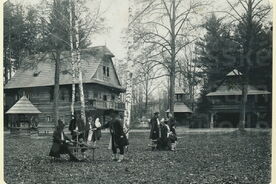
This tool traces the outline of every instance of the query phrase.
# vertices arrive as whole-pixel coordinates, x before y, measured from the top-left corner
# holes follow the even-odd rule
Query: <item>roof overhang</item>
[[[241,96],[242,94],[242,92],[240,91],[218,91],[214,92],[211,92],[206,95],[207,96]],[[248,95],[267,95],[271,94],[271,92],[259,90],[252,90],[254,91],[250,91],[249,90]]]

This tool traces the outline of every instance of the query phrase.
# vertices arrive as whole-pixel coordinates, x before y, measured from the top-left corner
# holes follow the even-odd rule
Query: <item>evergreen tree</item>
[[[201,41],[197,42],[198,53],[197,62],[198,66],[202,72],[203,83],[203,87],[201,91],[201,96],[199,100],[198,109],[200,111],[206,111],[209,107],[209,103],[206,97],[206,94],[215,89],[216,89],[223,79],[226,74],[235,67],[235,55],[237,47],[237,44],[231,39],[230,35],[230,31],[226,29],[226,27],[221,20],[216,17],[213,13],[212,16],[208,18],[206,22],[203,26],[207,31],[205,35]]]

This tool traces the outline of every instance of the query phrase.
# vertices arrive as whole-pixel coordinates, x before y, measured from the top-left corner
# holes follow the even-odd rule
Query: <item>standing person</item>
[[[171,150],[174,151],[175,151],[177,142],[177,138],[175,124],[175,119],[174,119],[172,114],[170,112],[168,115],[169,120],[168,121],[168,125],[170,129],[170,133],[169,138],[171,142]]]
[[[76,141],[77,140],[77,136],[78,134],[78,139],[81,140],[81,139],[83,140],[84,139],[85,127],[84,122],[80,116],[79,114],[77,117],[77,119],[75,119],[75,116],[72,116],[72,120],[70,121],[69,130],[71,131],[72,139]]]
[[[157,146],[158,150],[166,150],[170,149],[170,143],[169,136],[170,130],[168,125],[168,121],[163,118],[162,120],[161,118],[160,125],[160,131],[161,135],[159,140],[158,138]]]
[[[152,141],[152,145],[156,145],[157,143],[157,141],[159,137],[159,127],[160,123],[158,117],[159,119],[159,112],[155,112],[153,117],[150,121],[151,130],[150,131],[150,138]]]
[[[96,141],[100,139],[101,135],[101,129],[100,131],[101,124],[98,117],[97,117],[94,122],[93,119],[90,115],[88,118],[88,122],[86,128],[86,135],[88,136],[87,138],[87,142],[92,142],[92,146],[95,147],[96,147]]]
[[[129,144],[125,134],[123,130],[122,122],[120,120],[118,116],[118,112],[111,110],[110,113],[111,117],[111,121],[101,127],[104,128],[110,128],[111,137],[112,147],[113,157],[112,155],[112,160],[117,160],[117,147],[120,151],[120,153],[119,157],[118,162],[121,162],[124,158],[124,147]]]
[[[65,125],[64,124],[61,120],[58,120],[58,124],[53,134],[53,144],[49,154],[49,156],[57,158],[60,158],[60,154],[68,154],[70,157],[70,161],[79,161],[72,153],[69,148],[69,142],[71,142],[71,140],[64,134],[63,130]]]
[[[73,140],[75,141],[75,146],[78,145],[80,145],[80,147],[85,147],[88,145],[85,145],[85,141],[84,139],[86,138],[84,134],[85,134],[85,127],[83,119],[82,120],[80,113],[77,117],[77,119],[75,119],[75,116],[72,116],[72,120],[70,121],[69,130],[71,131],[72,139]],[[82,148],[81,151],[83,158],[86,158],[85,151],[87,150],[86,148]]]
[[[73,116],[72,114],[71,119],[69,126],[69,130],[71,133],[72,139],[75,140],[76,140],[76,133],[74,131],[76,128],[76,119],[74,114]]]

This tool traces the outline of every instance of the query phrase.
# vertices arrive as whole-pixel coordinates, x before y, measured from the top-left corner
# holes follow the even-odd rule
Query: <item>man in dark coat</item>
[[[72,120],[70,121],[69,128],[70,131],[72,136],[72,139],[76,141],[77,137],[78,134],[78,139],[81,140],[79,139],[84,139],[84,137],[85,127],[84,122],[80,116],[80,114],[76,120],[74,115],[73,117],[72,115]]]
[[[124,147],[128,145],[128,141],[124,132],[123,129],[122,123],[118,117],[118,112],[114,111],[115,110],[110,110],[110,114],[112,119],[106,124],[101,127],[104,128],[110,128],[111,137],[112,147],[113,156],[112,158],[113,160],[117,160],[116,156],[117,152],[117,148],[119,148],[120,152],[118,162],[121,162],[124,158]]]
[[[68,154],[70,157],[70,161],[78,161],[78,160],[72,153],[69,148],[69,143],[72,141],[64,134],[63,130],[65,125],[64,124],[61,120],[58,120],[58,124],[55,131],[54,130],[53,137],[53,144],[51,149],[49,155],[50,156],[57,158],[60,158],[60,154]]]
[[[150,121],[150,128],[151,126],[150,134],[150,138],[152,141],[152,143],[153,145],[157,143],[157,139],[159,138],[159,127],[160,123],[158,117],[159,119],[159,112],[155,112],[153,117]]]

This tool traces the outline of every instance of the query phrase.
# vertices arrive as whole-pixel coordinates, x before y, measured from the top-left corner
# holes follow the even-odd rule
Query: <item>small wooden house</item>
[[[174,110],[174,117],[177,123],[180,125],[187,127],[189,127],[189,124],[188,117],[193,113],[191,109],[184,103],[185,99],[185,95],[184,91],[180,88],[176,88],[175,93],[175,99]],[[165,112],[169,113],[169,109]]]
[[[41,113],[38,117],[39,126],[53,125],[53,105],[55,64],[54,64],[51,53],[43,53],[27,57],[22,63],[24,64],[20,68],[4,87],[5,99],[5,103],[4,108],[5,112],[9,109],[25,94],[30,101]],[[105,112],[109,109],[114,109],[118,111],[124,111],[125,107],[120,97],[120,93],[125,93],[125,88],[122,87],[113,64],[112,58],[115,56],[104,46],[100,46],[82,50],[81,51],[81,67],[83,75],[83,81],[86,109],[86,115],[98,114],[103,122],[105,119]],[[60,119],[62,119],[68,124],[71,119],[71,109],[70,109],[72,98],[72,70],[70,57],[70,53],[65,51],[61,55],[60,89],[59,104],[59,109]],[[80,112],[80,99],[78,87],[78,84],[76,84],[76,92],[75,96],[76,100],[75,105],[76,114]],[[9,117],[5,115],[5,126],[9,126]]]
[[[207,96],[211,103],[211,106],[209,110],[210,116],[210,127],[221,127],[237,128],[239,123],[241,106],[240,107],[242,94],[241,87],[240,83],[239,83],[242,73],[237,70],[234,70],[228,73],[222,83],[217,87],[215,91],[208,93]],[[271,127],[271,99],[270,92],[263,89],[248,85],[248,92],[246,108],[246,127],[254,128],[257,127]]]

